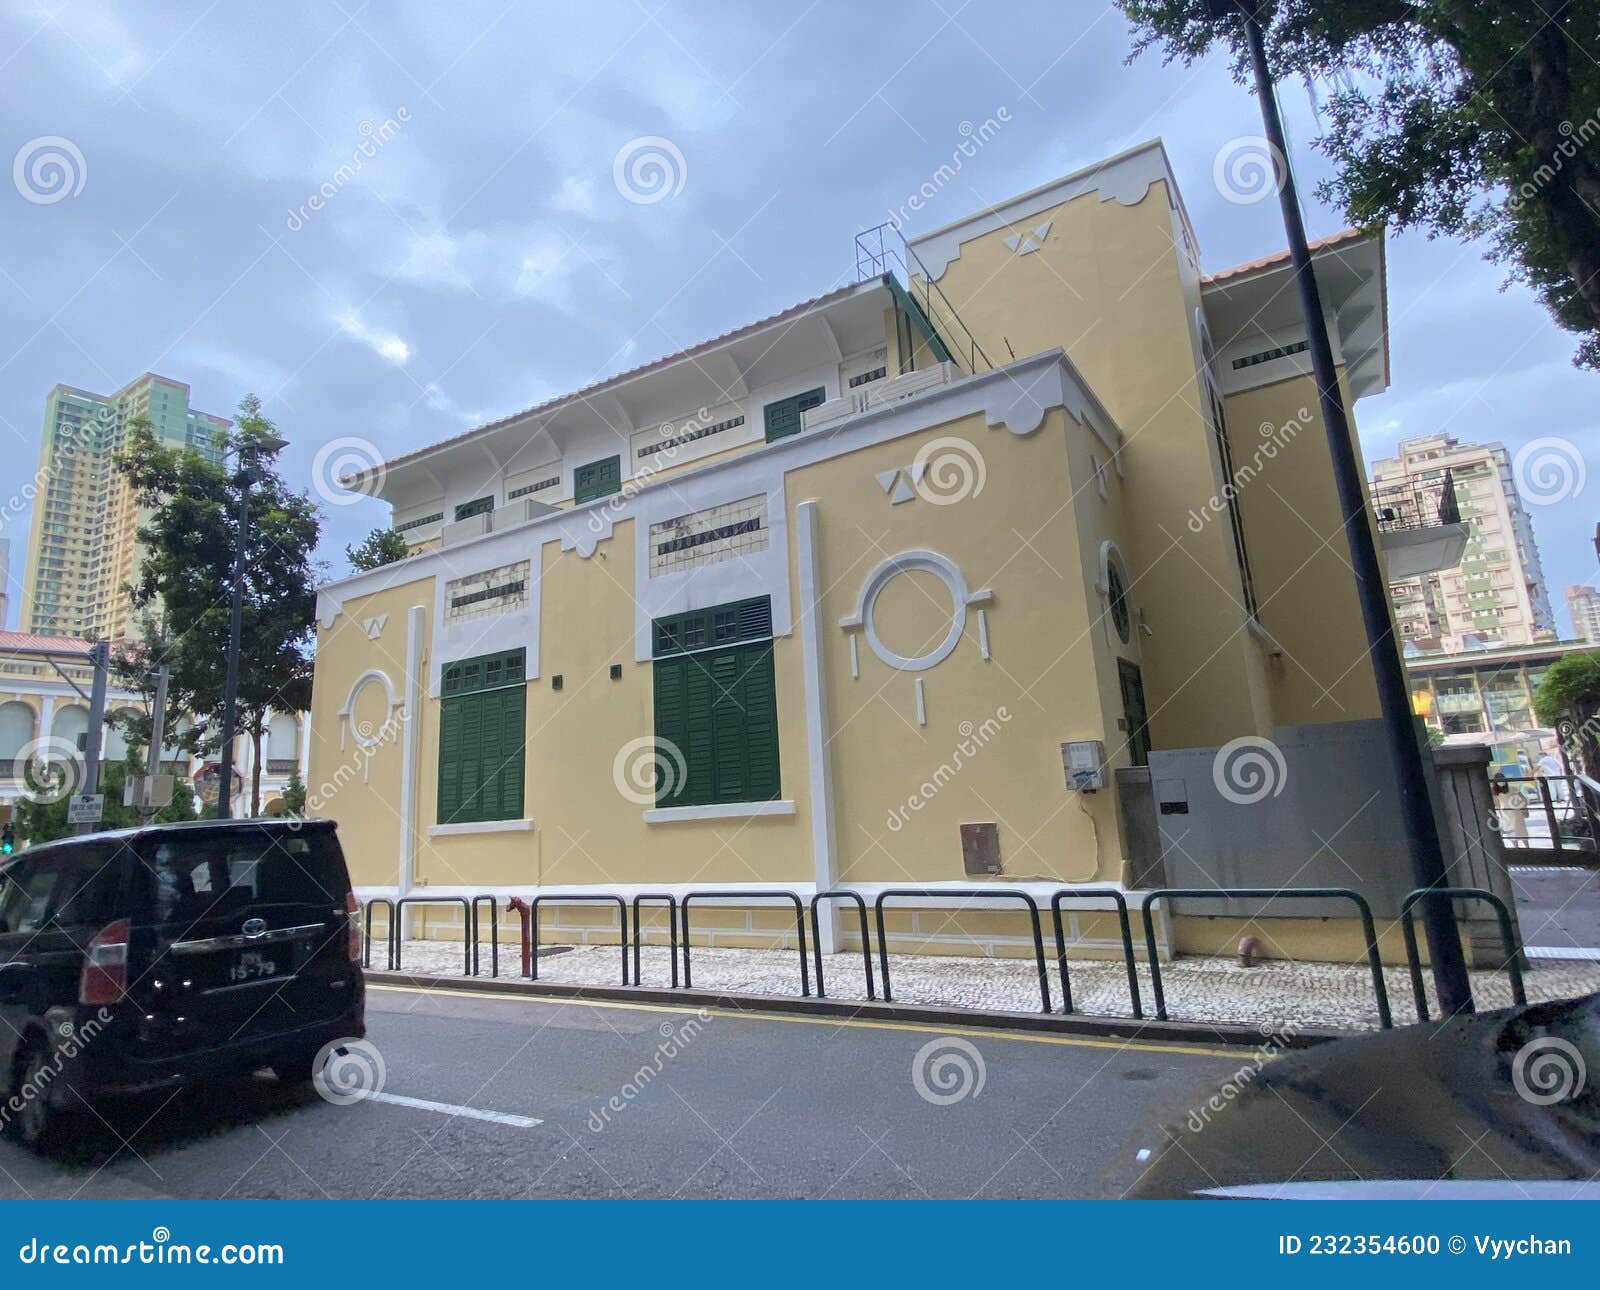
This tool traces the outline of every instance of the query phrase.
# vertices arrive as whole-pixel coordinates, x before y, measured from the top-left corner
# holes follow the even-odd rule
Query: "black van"
[[[0,866],[0,1114],[7,1128],[37,1148],[60,1115],[95,1099],[272,1067],[282,1079],[309,1078],[319,1049],[335,1040],[364,1036],[364,995],[356,901],[332,821],[200,821],[78,836],[29,848]]]

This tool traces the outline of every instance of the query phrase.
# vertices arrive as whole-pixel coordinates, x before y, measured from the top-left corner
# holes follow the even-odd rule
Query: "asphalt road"
[[[684,1009],[479,997],[373,988],[369,993],[369,1037],[384,1066],[383,1100],[331,1105],[309,1086],[282,1085],[268,1075],[122,1105],[90,1120],[57,1157],[38,1158],[8,1140],[0,1145],[0,1197],[146,1198],[889,1197],[1064,1197],[1121,1195],[1139,1174],[1138,1156],[1246,1062],[1250,1053],[1080,1038],[695,1012]]]

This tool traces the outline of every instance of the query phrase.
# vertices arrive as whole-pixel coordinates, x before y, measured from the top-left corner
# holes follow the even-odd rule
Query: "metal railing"
[[[964,361],[969,375],[995,366],[919,257],[893,223],[886,222],[860,232],[855,237],[857,281],[878,277],[892,282],[906,298],[913,321],[925,328],[925,337],[938,358]]]
[[[810,997],[809,974],[807,958],[804,907],[799,896],[792,891],[772,890],[732,891],[728,889],[686,892],[681,901],[683,940],[684,988],[692,988],[690,944],[690,906],[693,899],[734,900],[769,900],[780,899],[793,903],[795,916],[803,997]]]
[[[626,901],[620,894],[580,893],[540,895],[527,902],[529,913],[531,957],[530,962],[530,979],[538,980],[538,942],[539,934],[538,909],[541,904],[564,904],[597,903],[615,904],[619,912],[619,935],[621,959],[621,983],[625,986],[629,984],[628,960],[628,917]]]
[[[1399,532],[1452,525],[1461,522],[1460,508],[1451,470],[1446,470],[1442,479],[1432,484],[1413,479],[1390,483],[1371,481],[1370,488],[1371,503],[1380,532]]]
[[[403,936],[400,931],[404,908],[409,905],[460,905],[463,910],[463,931],[464,975],[473,976],[472,914],[470,901],[465,897],[405,897],[394,902],[393,918],[391,924],[391,947],[390,960],[391,970],[401,971],[401,954],[403,943]]]
[[[1599,792],[1590,789],[1591,782],[1581,775],[1546,775],[1508,776],[1498,773],[1490,779],[1491,801],[1502,842],[1508,849],[1596,852],[1596,838],[1600,837]]]
[[[364,933],[362,966],[369,969],[371,965],[371,949],[374,906],[381,905],[386,908],[387,934],[386,939],[386,969],[392,970],[397,936],[397,924],[394,901],[381,897],[373,897],[364,903]]]
[[[1161,888],[1147,892],[1140,904],[1158,1020],[1168,1020],[1151,909],[1157,899],[1240,899],[1263,900],[1288,899],[1344,899],[1356,904],[1364,933],[1366,954],[1371,972],[1381,1028],[1392,1028],[1392,1017],[1370,905],[1363,896],[1351,889],[1326,887],[1285,889],[1263,888]]]
[[[632,903],[634,932],[633,937],[633,958],[634,986],[642,985],[641,968],[641,947],[643,939],[641,920],[641,907],[644,902],[665,903],[667,908],[670,952],[671,986],[677,989],[679,982],[678,953],[678,903],[675,896],[669,893],[639,893],[634,896]]]
[[[1423,900],[1440,898],[1480,900],[1492,906],[1496,915],[1510,979],[1514,1004],[1525,1005],[1527,1000],[1521,964],[1521,954],[1508,907],[1500,897],[1485,889],[1462,887],[1437,887],[1412,890],[1402,901],[1400,915],[1413,994],[1419,1022],[1428,1022],[1429,1017],[1417,939],[1412,914],[1412,908]]]
[[[858,912],[865,981],[868,1001],[875,999],[870,940],[868,932],[867,909],[865,900],[859,893],[847,890],[829,890],[816,893],[810,903],[812,924],[814,964],[817,997],[826,997],[821,947],[822,938],[819,922],[819,905],[826,900],[848,900],[855,904]]]
[[[471,928],[469,933],[472,945],[471,975],[477,976],[481,973],[479,906],[481,902],[488,902],[490,914],[491,950],[491,978],[498,978],[498,902],[492,894],[472,896],[471,901]]]
[[[1057,952],[1058,971],[1063,999],[1063,1014],[1072,1014],[1073,1008],[1061,904],[1068,899],[1109,899],[1114,901],[1118,916],[1133,1018],[1142,1020],[1143,1014],[1127,901],[1120,890],[1108,889],[1074,889],[1057,891],[1051,897],[1051,912]]]
[[[890,898],[920,899],[946,897],[968,900],[1010,900],[1023,902],[1029,911],[1043,1012],[1049,1014],[1051,1009],[1048,974],[1043,945],[1039,909],[1033,897],[1024,890],[1011,888],[894,888],[879,892],[874,904],[879,945],[880,971],[884,1001],[891,1002],[892,998],[884,912],[885,901]]]

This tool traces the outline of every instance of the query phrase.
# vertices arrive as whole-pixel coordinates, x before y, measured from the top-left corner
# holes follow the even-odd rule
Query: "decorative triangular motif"
[[[900,473],[898,468],[879,472],[875,476],[876,481],[885,493],[892,493],[896,479]]]

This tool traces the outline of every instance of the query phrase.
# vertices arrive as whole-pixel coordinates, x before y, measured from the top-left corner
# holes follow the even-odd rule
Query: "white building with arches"
[[[25,772],[30,761],[82,758],[80,750],[88,730],[91,671],[88,665],[63,664],[62,670],[20,650],[57,649],[64,655],[87,650],[87,641],[0,630],[0,814],[6,814],[28,790]],[[262,813],[273,814],[293,768],[303,769],[308,737],[308,714],[274,713],[262,749]],[[161,770],[193,781],[211,764],[180,749],[176,736],[192,723],[185,714],[170,715]],[[248,809],[248,795],[253,769],[253,751],[249,739],[240,737],[235,760],[243,796],[236,801],[236,813]],[[120,762],[127,756],[127,743],[121,728],[108,719],[101,741],[101,764]],[[107,690],[107,718],[123,710],[147,711],[145,697],[113,684]]]

